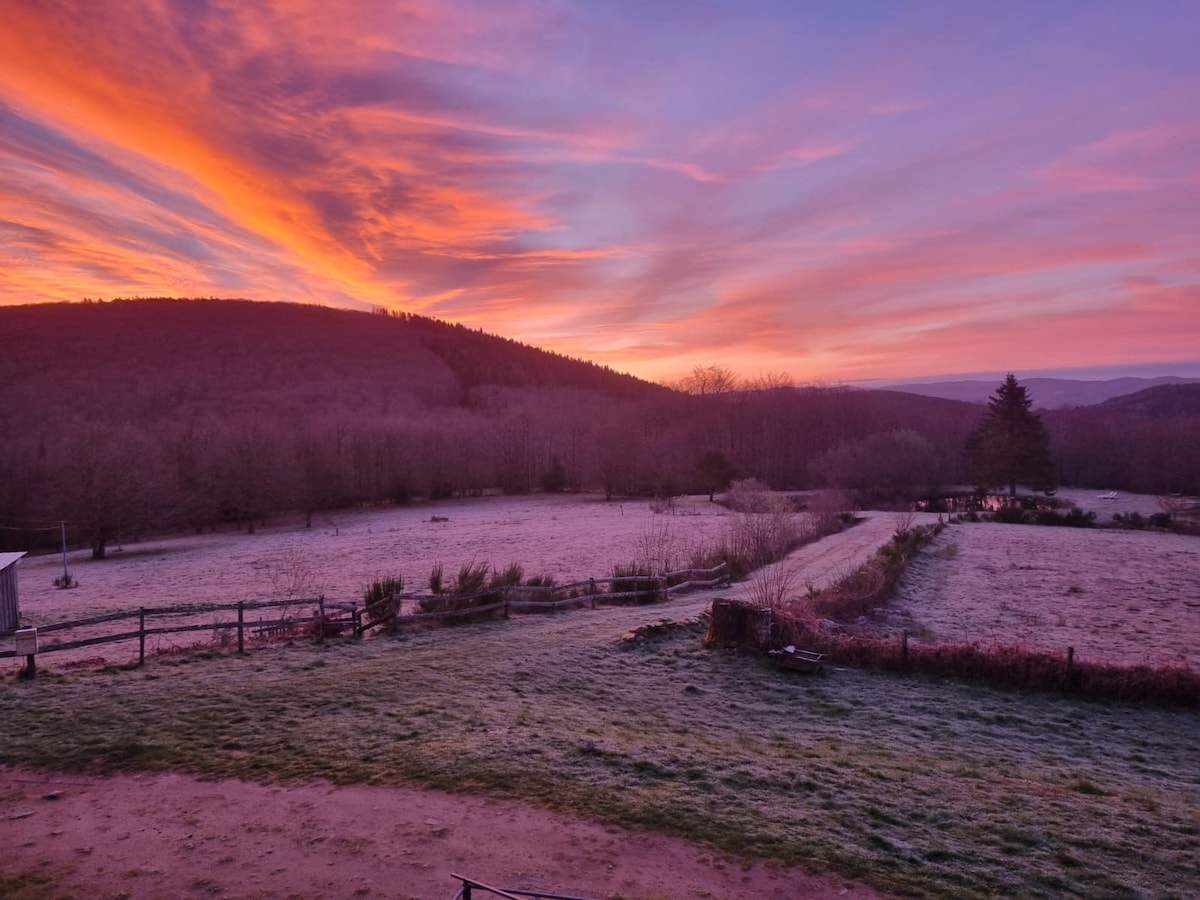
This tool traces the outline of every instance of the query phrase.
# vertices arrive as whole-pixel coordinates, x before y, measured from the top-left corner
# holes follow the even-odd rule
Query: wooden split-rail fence
[[[195,604],[143,608],[36,626],[36,655],[119,642],[138,640],[138,664],[145,664],[147,637],[206,632],[244,652],[247,639],[260,640],[306,631],[319,640],[347,633],[359,638],[372,629],[386,627],[394,631],[410,623],[475,619],[517,613],[556,612],[565,609],[617,604],[661,602],[686,589],[717,586],[730,582],[725,563],[711,569],[689,569],[657,576],[630,575],[588,579],[561,586],[500,586],[465,595],[394,594],[375,605],[332,602],[323,598]],[[136,626],[95,634],[102,626],[136,621]],[[84,635],[47,643],[45,637],[62,632]],[[0,659],[26,655],[19,649],[0,649]],[[28,669],[33,674],[34,656],[29,656]]]

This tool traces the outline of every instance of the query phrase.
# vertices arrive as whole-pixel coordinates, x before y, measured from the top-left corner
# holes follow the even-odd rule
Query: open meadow
[[[663,605],[607,608],[381,634],[368,640],[262,645],[243,656],[219,649],[160,656],[141,669],[114,665],[45,672],[32,682],[4,681],[0,701],[6,732],[0,755],[14,783],[6,797],[20,817],[0,821],[0,839],[14,849],[1,871],[35,898],[44,861],[60,882],[102,884],[110,895],[161,896],[180,888],[229,896],[318,896],[351,883],[362,896],[438,896],[447,871],[601,897],[667,897],[683,884],[689,897],[833,895],[866,888],[804,880],[806,871],[830,873],[882,891],[942,896],[1195,896],[1200,890],[1200,715],[838,668],[816,677],[780,672],[756,656],[704,649],[698,617],[714,596],[746,595],[746,582],[727,591],[687,594]],[[270,594],[269,563],[306,539],[323,590],[347,600],[372,576],[397,571],[420,580],[436,559],[514,561],[563,579],[602,573],[653,545],[689,548],[718,537],[728,524],[725,510],[697,501],[694,515],[652,515],[645,504],[574,503],[564,498],[497,499],[346,517],[330,535],[286,527],[252,535],[203,535],[130,546],[109,563],[76,566],[78,590],[38,590],[55,572],[53,556],[22,563],[22,592],[43,615],[70,616],[50,604],[76,603],[95,610],[162,601],[164,583],[215,600]],[[1195,622],[1185,604],[1190,544],[1166,535],[981,524],[950,526],[910,571],[900,602],[934,637],[961,641],[957,620],[936,616],[951,594],[915,587],[961,577],[977,586],[975,613],[1026,578],[1049,585],[1020,609],[1073,622],[1058,590],[1110,616],[1109,647],[1137,622],[1123,587],[1101,579],[1078,582],[1087,545],[1110,561],[1136,552],[1184,573],[1158,593],[1151,640],[1162,646]],[[107,822],[106,837],[89,838],[80,818],[48,819],[37,793],[45,772],[74,774],[63,790],[101,804],[106,783],[94,775],[114,770],[142,774],[153,797],[164,772],[215,780],[168,782],[196,802],[186,834],[159,820]],[[829,582],[867,557],[892,534],[896,517],[875,512],[854,528],[802,548],[788,560],[798,590]],[[118,869],[86,848],[116,843],[124,833],[162,845],[158,865]],[[709,850],[671,850],[676,881],[634,850],[665,835]],[[631,629],[665,618],[676,625],[639,643],[623,639]],[[269,810],[301,809],[303,825],[264,826]],[[493,821],[492,840],[465,825],[466,810]],[[463,797],[456,813],[444,805],[463,792],[518,804],[491,806]],[[589,820],[612,830],[588,835],[570,830]],[[201,876],[196,857],[225,861]],[[1009,629],[983,618],[977,635]],[[445,841],[448,820],[467,843]],[[282,786],[274,802],[255,785]],[[413,787],[429,788],[427,815]],[[1068,635],[1083,655],[1084,632]],[[139,791],[126,777],[113,790]]]
[[[991,524],[958,524],[944,530],[910,567],[893,603],[910,614],[921,640],[1010,645],[1065,655],[1074,646],[1077,660],[1132,665],[1200,667],[1200,538],[1155,532]]]
[[[560,583],[611,574],[613,566],[627,564],[650,553],[661,554],[664,562],[685,564],[693,551],[718,544],[727,531],[728,510],[703,498],[678,498],[666,513],[655,515],[646,500],[607,503],[594,495],[537,495],[518,497],[495,496],[315,515],[311,529],[300,521],[280,519],[250,534],[233,530],[158,538],[111,547],[108,560],[92,561],[86,551],[71,552],[67,565],[80,587],[68,591],[56,590],[52,581],[63,572],[62,558],[55,554],[28,558],[21,563],[21,609],[27,618],[40,624],[142,606],[325,596],[328,600],[346,602],[361,599],[363,588],[376,578],[401,575],[408,590],[427,590],[431,568],[441,562],[449,580],[463,564],[482,563],[502,568],[516,561],[528,576],[549,575]]]

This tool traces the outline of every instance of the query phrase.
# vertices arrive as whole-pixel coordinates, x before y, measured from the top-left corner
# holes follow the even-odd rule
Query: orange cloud
[[[1195,68],[1166,12],[1152,42],[1134,28],[1121,35],[1140,79],[1075,77],[1112,55],[1098,35],[1024,29],[1022,11],[942,15],[911,9],[865,31],[818,11],[640,9],[627,18],[600,4],[410,2],[279,0],[250,4],[46,0],[13,5],[0,32],[0,303],[120,294],[217,294],[410,309],[464,322],[649,375],[668,377],[709,362],[790,371],[798,378],[865,377],[899,368],[1012,367],[1006,357],[1035,352],[1014,337],[1023,327],[1043,327],[1069,345],[1054,352],[1095,363],[1135,346],[1153,360],[1195,331],[1190,292],[1197,281],[1200,128],[1185,101],[1195,93]],[[1031,90],[1026,72],[1056,71],[1060,91]],[[1174,68],[1154,63],[1174,47]]]

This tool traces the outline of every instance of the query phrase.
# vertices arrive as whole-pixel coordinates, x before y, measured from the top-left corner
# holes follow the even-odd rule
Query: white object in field
[[[27,628],[18,630],[14,633],[15,641],[15,652],[17,656],[29,656],[38,653],[38,637],[36,628]]]

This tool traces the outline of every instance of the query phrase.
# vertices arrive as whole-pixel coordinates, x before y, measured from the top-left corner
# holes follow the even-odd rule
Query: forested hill
[[[111,539],[179,528],[251,527],[280,512],[314,513],[361,504],[398,503],[484,493],[600,489],[606,495],[667,496],[723,490],[732,478],[755,478],[777,489],[835,488],[849,492],[846,503],[897,503],[963,483],[963,445],[984,411],[977,405],[892,391],[729,385],[718,391],[683,393],[483,333],[417,316],[352,312],[300,305],[218,300],[142,300],[0,308],[0,550],[52,546],[64,521],[71,541],[89,543],[99,555]],[[1191,493],[1200,490],[1200,417],[1177,414],[1148,419],[1098,406],[1049,411],[1045,417],[1062,483],[1126,490]]]
[[[1200,384],[1181,384],[1177,385],[1161,385],[1107,400],[1098,407],[1104,411],[1149,418],[1160,418],[1184,415],[1200,416]]]
[[[472,389],[487,385],[514,388],[547,387],[580,389],[622,399],[637,399],[663,389],[628,375],[451,324],[410,314],[375,314],[294,304],[241,301],[148,299],[105,302],[0,307],[0,415],[66,413],[85,418],[148,420],[210,411],[287,413],[371,411],[385,416],[421,408],[470,404]]]

